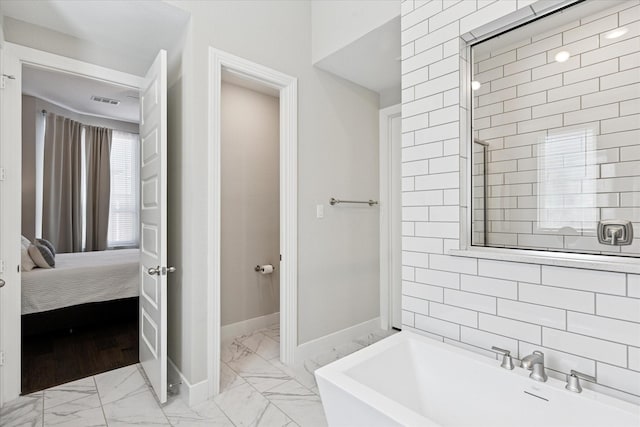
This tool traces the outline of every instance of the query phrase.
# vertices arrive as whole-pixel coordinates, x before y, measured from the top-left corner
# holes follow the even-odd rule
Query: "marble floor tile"
[[[117,426],[133,426],[137,425],[148,426],[165,426],[169,425],[169,421],[160,407],[152,392],[148,388],[140,392],[125,396],[108,404],[104,404],[103,408],[107,423],[110,427]]]
[[[278,358],[274,358],[267,361],[287,374],[291,377],[299,382],[304,386],[308,388],[312,388],[316,386],[315,376],[303,367],[292,367],[284,365]]]
[[[233,424],[213,400],[209,400],[193,407],[189,407],[180,397],[176,396],[171,399],[164,405],[162,409],[172,426],[187,427],[211,426],[214,427],[233,427]]]
[[[148,391],[148,386],[144,378],[140,372],[138,364],[124,367],[94,376],[97,388],[99,394],[103,405],[117,401],[121,399]]]
[[[60,404],[51,408],[44,410],[44,426],[71,427],[88,427],[107,426],[100,400],[97,392],[87,396],[79,398],[69,402]]]
[[[319,396],[300,384],[295,379],[264,392],[263,395],[273,403],[300,426],[319,427],[327,425],[323,407]]]
[[[280,343],[263,333],[258,332],[245,337],[238,338],[238,340],[246,347],[266,360],[279,357],[280,351]]]
[[[238,385],[246,383],[244,379],[234,371],[225,363],[221,361],[221,372],[220,391],[223,392],[229,389]]]
[[[218,395],[215,399],[216,403],[229,418],[235,426],[282,426],[291,425],[292,420],[287,416],[254,388],[248,384],[242,384]]]
[[[2,427],[19,427],[42,426],[43,422],[43,394],[40,392],[26,396],[22,396],[12,401],[5,404],[0,411],[0,418]]]
[[[397,331],[391,329],[387,331],[383,330],[376,331],[363,336],[356,339],[355,342],[365,347],[375,343],[393,334],[397,333]]]
[[[233,341],[222,346],[221,351],[221,361],[227,363],[238,361],[249,355],[253,354],[253,352],[237,340],[234,339]]]
[[[260,331],[261,332],[270,338],[277,342],[280,342],[280,323],[276,323]]]
[[[291,377],[259,356],[253,353],[245,356],[237,360],[233,360],[227,363],[229,367],[259,391],[264,391],[283,383],[291,379]]]
[[[62,404],[70,403],[76,400],[83,399],[89,396],[96,395],[97,391],[96,385],[93,377],[89,377],[47,389],[43,392],[44,396],[44,409],[46,410]]]
[[[336,347],[305,362],[302,368],[287,367],[279,361],[279,325],[275,324],[267,328],[236,338],[222,347],[221,380],[221,395],[191,408],[178,396],[172,396],[164,407],[159,404],[139,364],[129,366],[59,386],[26,396],[9,403],[0,412],[1,427],[54,426],[70,427],[117,426],[219,426],[223,427],[242,426],[287,426],[318,427],[327,425],[314,374],[316,369],[372,344],[395,332],[378,331],[362,336],[350,343]]]
[[[354,342],[349,343],[337,346],[328,352],[319,355],[311,359],[311,362],[315,364],[319,367],[325,366],[326,365],[350,354],[356,351],[363,349],[365,346],[361,344]]]

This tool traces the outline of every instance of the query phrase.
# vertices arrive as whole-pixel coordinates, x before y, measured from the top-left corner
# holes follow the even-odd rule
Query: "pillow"
[[[32,270],[36,266],[29,254],[28,249],[31,244],[29,240],[23,236],[21,236],[21,271],[27,272]]]
[[[55,259],[56,251],[52,243],[46,239],[36,238],[36,243],[38,243],[47,247]]]
[[[49,249],[46,246],[36,242],[36,243],[30,245],[28,250],[29,254],[37,266],[43,268],[49,269],[55,266],[55,260],[53,255]]]

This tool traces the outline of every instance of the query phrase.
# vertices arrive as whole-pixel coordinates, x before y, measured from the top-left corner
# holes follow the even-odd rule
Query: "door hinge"
[[[3,351],[1,352],[0,353],[0,366],[3,366],[5,362],[5,356]]]
[[[6,178],[6,169],[4,167],[0,167],[0,181],[4,181]]]

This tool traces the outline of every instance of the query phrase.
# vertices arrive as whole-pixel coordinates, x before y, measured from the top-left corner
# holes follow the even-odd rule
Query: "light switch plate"
[[[322,219],[324,216],[324,205],[320,204],[318,205],[316,205],[316,218],[318,219]]]

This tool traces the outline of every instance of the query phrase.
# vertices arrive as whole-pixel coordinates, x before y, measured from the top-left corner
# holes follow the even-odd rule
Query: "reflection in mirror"
[[[586,1],[472,46],[473,72],[471,85],[473,102],[472,187],[472,241],[473,245],[640,257],[640,22],[640,16],[631,2]]]

